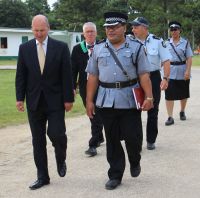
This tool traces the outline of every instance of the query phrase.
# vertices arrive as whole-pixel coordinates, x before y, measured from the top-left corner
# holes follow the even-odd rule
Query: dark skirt
[[[165,99],[168,100],[180,100],[185,99],[190,97],[190,92],[189,88],[190,80],[176,80],[170,79],[167,90],[165,90]]]

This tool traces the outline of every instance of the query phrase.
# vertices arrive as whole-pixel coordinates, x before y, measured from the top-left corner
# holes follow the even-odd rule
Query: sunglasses
[[[177,28],[172,28],[170,29],[171,33],[172,31],[176,31],[180,29]]]

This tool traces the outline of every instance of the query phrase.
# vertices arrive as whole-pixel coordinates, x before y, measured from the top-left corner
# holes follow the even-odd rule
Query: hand
[[[161,90],[166,90],[168,87],[168,81],[165,79],[164,78],[161,82],[160,86]]]
[[[87,102],[86,106],[87,114],[89,118],[93,118],[93,117],[95,113],[95,107],[93,102]]]
[[[187,80],[191,79],[190,78],[190,71],[189,73],[186,69],[184,76],[184,79]]]
[[[24,102],[22,101],[17,101],[16,103],[16,107],[19,112],[24,112]]]
[[[64,102],[64,107],[66,111],[67,112],[71,110],[73,106],[73,103],[70,103],[66,102],[65,104]]]
[[[141,110],[143,111],[147,111],[151,109],[152,107],[153,109],[153,99],[151,100],[145,99],[142,105]]]

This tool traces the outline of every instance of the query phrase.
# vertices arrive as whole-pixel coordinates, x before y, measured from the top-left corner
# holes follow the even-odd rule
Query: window
[[[8,47],[7,44],[7,37],[0,37],[0,48],[4,48],[4,49]]]
[[[28,41],[28,36],[22,36],[22,43],[24,43]]]

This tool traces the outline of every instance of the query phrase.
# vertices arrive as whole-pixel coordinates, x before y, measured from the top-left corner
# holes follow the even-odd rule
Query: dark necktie
[[[87,49],[93,49],[94,45],[87,45]]]

